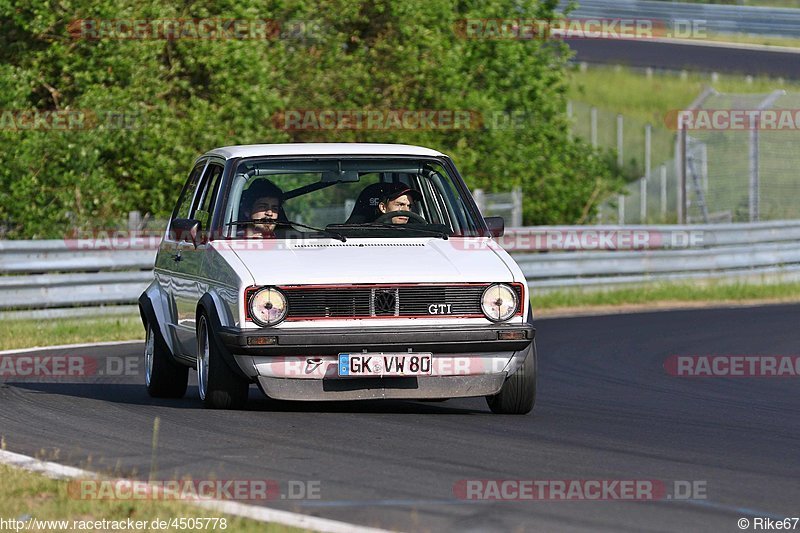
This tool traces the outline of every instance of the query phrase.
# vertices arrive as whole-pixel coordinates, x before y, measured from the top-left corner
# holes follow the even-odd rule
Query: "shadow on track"
[[[449,406],[446,402],[427,402],[407,400],[376,400],[323,402],[283,401],[266,398],[257,388],[251,387],[249,400],[245,411],[260,412],[336,413],[362,413],[460,415],[491,414],[487,407],[486,411]],[[8,382],[0,386],[15,387],[47,394],[76,397],[108,402],[132,405],[146,405],[191,410],[203,410],[196,387],[190,386],[184,398],[178,399],[162,399],[148,397],[143,384],[65,383],[18,383]]]

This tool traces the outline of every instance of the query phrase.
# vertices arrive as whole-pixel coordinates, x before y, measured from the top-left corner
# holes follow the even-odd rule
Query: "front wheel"
[[[197,324],[197,340],[198,344],[197,355],[198,388],[200,397],[205,407],[217,409],[240,409],[244,407],[248,397],[249,383],[238,376],[233,371],[224,360],[210,331],[208,320],[205,314],[201,314]]]
[[[537,359],[535,343],[532,342],[527,355],[522,365],[511,376],[507,378],[499,392],[494,395],[485,397],[492,412],[496,414],[528,414],[534,407],[536,391]]]
[[[186,392],[188,381],[188,367],[177,363],[172,360],[167,347],[159,332],[148,323],[146,327],[146,335],[144,355],[145,371],[145,380],[148,393],[153,398],[182,398]]]

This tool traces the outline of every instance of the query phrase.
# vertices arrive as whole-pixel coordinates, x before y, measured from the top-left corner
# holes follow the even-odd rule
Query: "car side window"
[[[214,205],[219,188],[223,171],[223,166],[216,163],[210,163],[205,170],[195,201],[194,207],[189,217],[200,221],[203,230],[208,230]]]
[[[182,192],[180,198],[173,214],[173,219],[177,218],[181,218],[185,219],[189,218],[192,202],[195,196],[195,192],[199,181],[207,162],[205,161],[197,164],[192,171]]]

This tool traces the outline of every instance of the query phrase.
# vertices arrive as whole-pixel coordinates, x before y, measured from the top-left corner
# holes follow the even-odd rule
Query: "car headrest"
[[[345,224],[360,224],[374,221],[378,216],[378,205],[383,194],[384,188],[387,185],[383,183],[376,183],[368,186],[363,189],[357,198],[352,211]]]

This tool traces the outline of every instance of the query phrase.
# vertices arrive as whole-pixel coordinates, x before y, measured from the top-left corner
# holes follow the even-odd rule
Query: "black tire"
[[[148,393],[153,398],[182,398],[186,393],[188,382],[188,367],[175,362],[172,358],[159,330],[146,323],[145,356],[145,380]],[[148,349],[152,349],[152,363],[148,372],[147,356]]]
[[[245,407],[248,398],[249,388],[249,383],[234,372],[225,361],[217,340],[209,328],[209,321],[205,313],[201,313],[198,318],[197,325],[198,359],[198,386],[204,407],[215,409],[241,409]],[[201,356],[205,349],[205,342],[208,347],[208,361],[206,378],[205,393],[203,389],[203,377],[201,373]]]
[[[486,397],[487,403],[492,412],[496,414],[515,414],[519,415],[528,413],[534,408],[536,391],[537,359],[535,343],[532,342],[529,352],[520,368],[505,381],[500,391],[495,395]]]

